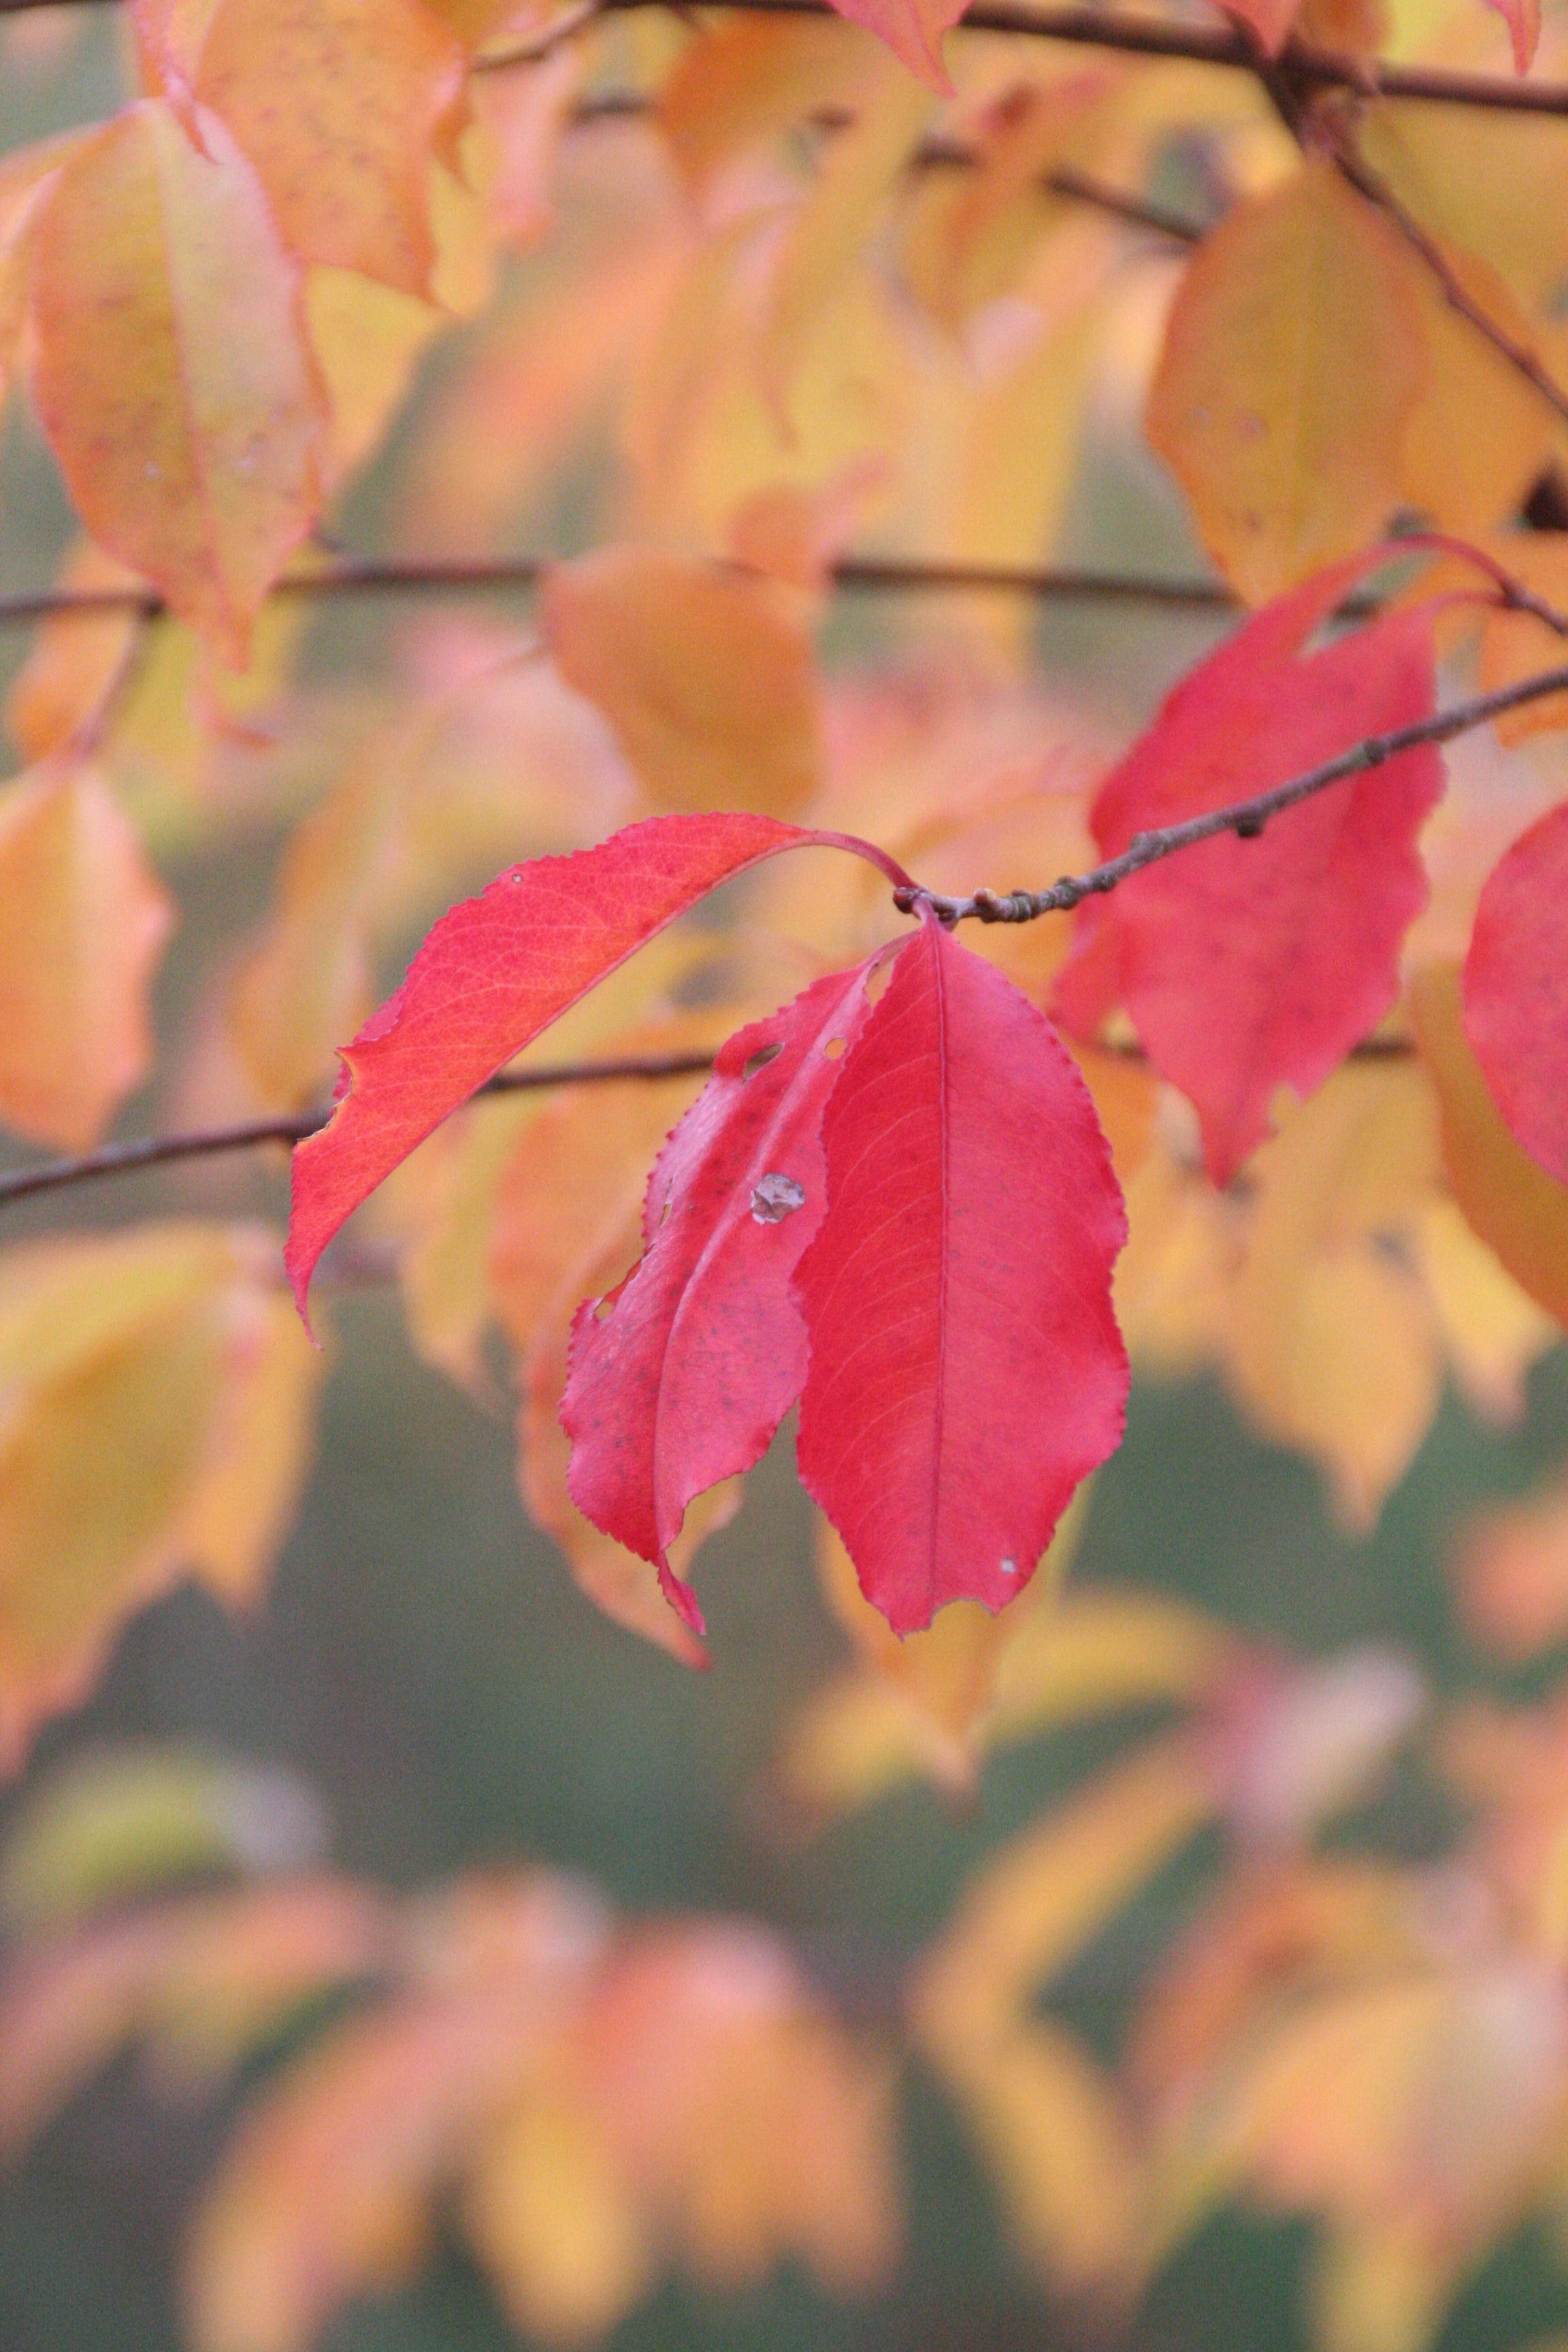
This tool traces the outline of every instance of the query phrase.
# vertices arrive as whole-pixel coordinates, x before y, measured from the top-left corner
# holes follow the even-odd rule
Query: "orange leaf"
[[[777,583],[651,549],[620,546],[552,569],[542,592],[542,616],[548,643],[564,678],[605,713],[656,806],[673,810],[749,809],[776,816],[796,814],[818,782],[823,759],[815,653],[797,601]]]
[[[35,386],[40,416],[79,514],[98,540],[147,577],[236,667],[243,663],[256,611],[287,557],[310,527],[319,500],[320,392],[302,334],[297,269],[281,245],[259,181],[221,122],[202,117],[205,153],[193,146],[166,102],[150,100],[125,110],[65,165],[47,194],[34,228]]]
[[[147,864],[132,829],[105,782],[93,767],[65,754],[0,791],[0,901],[7,910],[0,933],[0,1119],[35,1141],[78,1149],[92,1142],[120,1103],[144,1077],[153,1054],[147,1002],[149,983],[174,921],[174,907]]]
[[[37,1720],[79,1696],[124,1619],[193,1569],[230,1601],[249,1598],[287,1515],[303,1469],[306,1407],[319,1367],[276,1285],[276,1239],[253,1228],[169,1223],[17,1249],[0,1258],[0,1760],[15,1760]]]
[[[300,261],[351,268],[409,294],[426,294],[436,253],[430,221],[429,161],[435,130],[462,88],[462,54],[457,40],[416,0],[220,0],[199,47],[193,84],[197,100],[220,118],[257,172],[286,247]]]

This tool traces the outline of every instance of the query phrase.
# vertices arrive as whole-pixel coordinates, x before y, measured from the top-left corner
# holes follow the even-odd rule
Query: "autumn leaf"
[[[1464,972],[1464,1022],[1466,1035],[1506,1126],[1526,1152],[1558,1183],[1568,1183],[1568,806],[1558,806],[1539,821],[1506,853],[1483,888]]]
[[[602,550],[574,563],[552,567],[544,583],[540,607],[546,640],[563,677],[605,714],[654,804],[669,810],[750,809],[782,817],[796,815],[819,782],[824,759],[814,652],[799,600],[779,583],[651,549],[628,547]]]
[[[805,1381],[808,1337],[790,1286],[799,1258],[820,1225],[826,1199],[821,1137],[824,1107],[868,1014],[867,965],[821,981],[777,1015],[740,1031],[720,1052],[712,1079],[661,1152],[649,1182],[644,1218],[644,1257],[630,1276],[607,1297],[585,1300],[574,1321],[571,1371],[560,1413],[573,1447],[570,1489],[578,1507],[609,1534],[659,1568],[667,1597],[699,1633],[704,1630],[695,1597],[669,1573],[666,1554],[694,1496],[757,1462]]]
[[[23,1246],[0,1260],[0,1750],[15,1761],[39,1718],[72,1702],[89,1681],[123,1619],[191,1570],[236,1605],[253,1596],[295,1499],[308,1449],[309,1408],[319,1370],[275,1284],[272,1237],[252,1228],[169,1224]]]
[[[1215,1183],[1226,1183],[1266,1132],[1274,1095],[1283,1084],[1308,1094],[1385,1014],[1397,996],[1399,943],[1427,897],[1416,837],[1443,785],[1437,751],[1422,746],[1317,794],[1272,820],[1260,839],[1220,835],[1136,874],[1080,919],[1077,954],[1058,982],[1058,1003],[1070,1026],[1090,1035],[1114,1004],[1125,1006],[1157,1070],[1192,1099],[1202,1119],[1205,1164]],[[1136,834],[1263,792],[1373,735],[1429,716],[1436,700],[1430,614],[1423,607],[1393,613],[1312,654],[1300,648],[1377,556],[1334,567],[1261,612],[1176,687],[1152,727],[1101,786],[1090,821],[1102,856],[1117,856]]]
[[[1504,19],[1509,30],[1516,70],[1522,76],[1526,73],[1534,58],[1541,37],[1542,26],[1541,0],[1488,0]]]
[[[119,115],[59,170],[34,222],[35,391],[41,419],[79,512],[95,538],[151,581],[236,667],[243,663],[258,607],[286,559],[310,529],[320,500],[321,394],[303,338],[298,270],[281,244],[258,179],[220,121],[202,116],[203,151],[196,150],[164,100],[147,100]]]
[[[1417,974],[1412,986],[1412,1007],[1421,1053],[1437,1090],[1445,1162],[1456,1199],[1468,1224],[1523,1289],[1560,1323],[1568,1323],[1568,1191],[1521,1148],[1505,1124],[1464,1031],[1459,972],[1438,965]]]
[[[427,295],[436,254],[430,218],[429,154],[437,126],[458,96],[462,80],[461,47],[417,0],[271,0],[261,9],[244,0],[219,0],[207,17],[191,69],[195,98],[220,119],[258,174],[286,248],[300,261],[354,270],[409,295]]]
[[[942,55],[942,36],[962,18],[967,0],[832,0],[839,15],[882,38],[910,71],[940,97],[951,96],[952,88]]]
[[[1373,539],[1399,503],[1401,451],[1410,415],[1429,380],[1421,315],[1411,284],[1409,256],[1387,221],[1345,184],[1330,157],[1314,155],[1281,187],[1240,205],[1206,239],[1181,284],[1146,413],[1147,437],[1185,488],[1208,551],[1249,602],[1261,602]]]
[[[329,1126],[296,1150],[293,1161],[293,1206],[287,1261],[300,1309],[320,1253],[350,1213],[441,1120],[598,981],[714,887],[784,849],[799,845],[854,846],[897,882],[908,879],[880,853],[837,835],[807,833],[767,816],[671,816],[628,828],[595,849],[510,868],[479,897],[454,908],[431,931],[401,987],[342,1052],[348,1087]]]
[[[147,1072],[153,1050],[147,992],[175,914],[108,783],[90,762],[65,751],[0,791],[0,894],[7,912],[0,932],[0,1119],[33,1141],[77,1149],[89,1144]]]
[[[895,963],[892,978],[849,1055],[825,1116],[827,1213],[795,1276],[812,1347],[797,1447],[802,1480],[844,1538],[868,1596],[899,1633],[922,1628],[947,1601],[973,1597],[1000,1609],[1027,1582],[1075,1486],[1120,1441],[1127,1364],[1110,1304],[1110,1267],[1126,1234],[1121,1196],[1087,1089],[1048,1024],[1003,977],[928,919]]]

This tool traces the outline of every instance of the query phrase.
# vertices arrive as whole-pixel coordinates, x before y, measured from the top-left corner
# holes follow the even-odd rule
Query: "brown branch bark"
[[[1105,573],[1058,567],[1016,568],[900,558],[849,557],[832,568],[833,583],[841,590],[904,593],[966,591],[1095,603],[1142,604],[1188,610],[1222,612],[1237,609],[1237,600],[1224,583],[1127,573]],[[273,586],[273,595],[310,600],[367,595],[498,591],[531,585],[539,578],[546,559],[523,557],[468,560],[347,559],[323,570],[284,574]],[[53,589],[0,597],[0,627],[26,625],[54,618],[129,613],[152,621],[168,612],[165,603],[153,590],[130,588]]]
[[[1243,35],[1226,26],[1201,26],[1120,13],[1110,6],[1067,5],[1032,8],[1010,5],[1010,0],[977,0],[959,26],[1110,48],[1127,53],[1184,59],[1230,69],[1253,71],[1257,54]],[[1568,115],[1568,85],[1380,63],[1291,39],[1284,52],[1290,72],[1309,87],[1342,89],[1359,94],[1516,111]],[[710,0],[712,5],[796,15],[829,15],[827,0]],[[488,53],[476,62],[476,71],[500,70],[538,58],[538,41]],[[601,0],[602,14],[667,4],[668,0]]]
[[[1264,793],[1171,826],[1137,835],[1125,852],[1080,876],[1063,877],[1045,892],[980,890],[961,900],[917,887],[894,890],[895,904],[907,914],[924,903],[943,921],[1022,922],[1074,908],[1091,896],[1104,894],[1154,862],[1227,831],[1244,838],[1258,836],[1271,818],[1340,781],[1375,767],[1417,745],[1445,742],[1511,709],[1568,688],[1568,664],[1484,696],[1475,697],[1401,730],[1364,740],[1342,754]],[[289,1117],[124,1142],[0,1177],[0,1205],[131,1171],[274,1144],[293,1145],[326,1124],[331,1111],[325,1108]],[[652,1081],[709,1070],[712,1054],[687,1054],[610,1061],[560,1064],[499,1075],[481,1091],[488,1094],[630,1078]],[[1356,1051],[1379,1057],[1409,1050],[1400,1040],[1372,1040]]]
[[[1192,26],[1119,13],[1109,7],[1072,5],[1031,8],[1005,5],[1005,0],[982,0],[962,21],[973,29],[1004,32],[1250,70],[1254,58],[1248,44],[1230,28]],[[1386,65],[1292,39],[1285,51],[1293,70],[1312,86],[1343,89],[1359,94],[1504,110],[1568,115],[1568,85],[1435,68]],[[827,0],[707,0],[707,4],[795,14],[828,15]],[[484,54],[472,69],[489,72],[536,60],[542,50],[536,42]],[[0,0],[0,16],[58,5],[109,5],[109,0]],[[668,0],[601,0],[596,13],[668,4]]]
[[[298,1114],[247,1121],[220,1128],[111,1143],[89,1151],[0,1175],[0,1206],[97,1180],[196,1158],[210,1158],[276,1144],[291,1147],[324,1127],[331,1116],[331,1106]],[[693,1053],[549,1065],[499,1075],[479,1091],[487,1097],[561,1086],[601,1084],[619,1080],[658,1081],[706,1072],[712,1067],[713,1054]]]

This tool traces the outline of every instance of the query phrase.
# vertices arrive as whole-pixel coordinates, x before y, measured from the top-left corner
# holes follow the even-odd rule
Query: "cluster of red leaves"
[[[579,1309],[561,1420],[572,1442],[571,1495],[588,1518],[658,1569],[667,1596],[695,1632],[702,1618],[668,1557],[695,1496],[753,1465],[797,1401],[801,1477],[844,1539],[868,1599],[904,1633],[961,1597],[999,1609],[1026,1583],[1076,1486],[1120,1442],[1129,1374],[1110,1288],[1127,1223],[1109,1148],[1078,1068],[1043,1013],[916,898],[919,927],[729,1041],[709,1086],[659,1154],[646,1198],[642,1260],[621,1286]],[[1427,896],[1416,835],[1443,787],[1438,752],[1419,744],[1276,815],[1260,839],[1223,834],[1150,866],[1080,912],[1076,951],[1058,982],[1058,1012],[1086,1038],[1124,1010],[1154,1068],[1194,1102],[1213,1179],[1226,1183],[1266,1134],[1278,1089],[1312,1090],[1394,1006],[1401,941]],[[593,851],[519,866],[437,924],[402,987],[345,1052],[345,1092],[331,1125],[297,1152],[289,1266],[301,1308],[319,1255],[349,1213],[443,1118],[607,972],[711,889],[787,847],[856,851],[910,892],[903,872],[871,845],[757,816],[685,814],[635,824]],[[1144,832],[1253,796],[1369,738],[1433,714],[1435,596],[1403,605],[1314,652],[1302,649],[1384,553],[1331,567],[1265,609],[1187,678],[1099,793],[1091,822],[1107,857]],[[1563,1102],[1568,812],[1555,811],[1510,852],[1486,890],[1466,979],[1469,1033],[1505,1119],[1542,1166],[1568,1177]]]

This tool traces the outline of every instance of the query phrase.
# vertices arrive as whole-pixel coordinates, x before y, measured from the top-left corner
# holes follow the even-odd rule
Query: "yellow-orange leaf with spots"
[[[303,336],[298,268],[282,244],[259,179],[221,121],[204,113],[198,151],[166,101],[150,100],[121,112],[68,162],[47,189],[32,228],[36,395],[40,416],[77,509],[96,539],[146,577],[236,666],[243,662],[257,609],[286,559],[309,530],[319,505],[322,397]]]

